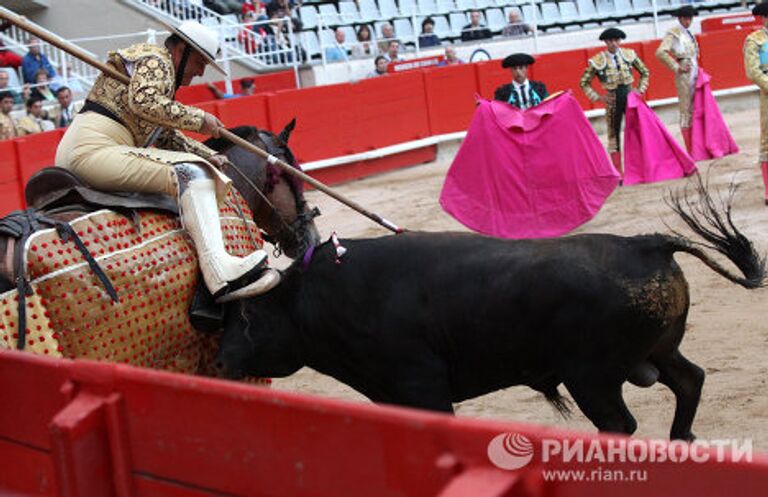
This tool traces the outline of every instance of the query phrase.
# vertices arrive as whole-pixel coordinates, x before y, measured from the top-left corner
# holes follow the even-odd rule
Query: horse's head
[[[268,234],[268,239],[289,257],[295,258],[302,256],[306,250],[318,244],[320,240],[313,218],[320,214],[318,209],[309,207],[304,197],[302,182],[276,166],[267,163],[265,159],[249,151],[221,139],[213,139],[206,142],[208,146],[226,155],[233,165],[226,165],[223,170],[233,181],[234,185],[243,196],[253,212],[255,222]],[[247,125],[230,130],[237,135],[298,169],[299,167],[287,143],[295,124],[294,119],[278,135]]]

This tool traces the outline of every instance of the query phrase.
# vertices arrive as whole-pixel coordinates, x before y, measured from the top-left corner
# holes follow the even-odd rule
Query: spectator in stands
[[[606,50],[590,58],[580,81],[580,86],[588,98],[592,101],[600,101],[606,104],[606,117],[608,132],[608,150],[612,161],[620,176],[624,177],[620,149],[620,132],[628,95],[631,90],[634,79],[632,72],[632,67],[639,73],[640,79],[637,85],[637,91],[642,94],[648,89],[649,71],[634,50],[620,48],[622,40],[626,38],[626,34],[622,30],[615,28],[609,28],[602,32],[599,39],[605,42]],[[596,75],[606,93],[602,95],[598,94],[591,85]]]
[[[236,94],[222,92],[220,89],[211,83],[207,83],[208,88],[211,90],[218,99],[228,99],[246,96],[252,96],[255,92],[255,87],[254,80],[249,78],[245,78],[240,81],[241,92]]]
[[[10,87],[10,77],[9,70],[0,70],[0,91],[9,92],[13,96],[15,104],[21,104],[29,98],[30,94],[30,88],[29,84],[23,84],[21,93]]]
[[[32,96],[26,103],[27,115],[19,119],[16,124],[18,136],[23,136],[48,131],[55,129],[54,123],[47,119],[42,105],[43,101],[40,97]]]
[[[455,47],[453,45],[449,45],[445,47],[444,56],[444,60],[437,65],[441,66],[445,66],[462,64],[465,62],[457,56]]]
[[[508,20],[508,24],[502,29],[502,36],[507,37],[523,37],[531,34],[533,29],[526,23],[522,22],[519,14],[516,10],[509,11]]]
[[[420,48],[426,48],[438,46],[442,43],[439,38],[434,32],[434,20],[430,17],[428,17],[422,21],[422,30],[419,36],[418,42]]]
[[[371,78],[383,76],[387,74],[387,67],[389,62],[385,56],[380,55],[375,58],[375,69],[366,76],[367,78]]]
[[[0,67],[10,67],[17,68],[22,65],[22,57],[6,48],[4,44],[0,40]],[[3,21],[0,25],[0,33],[10,28],[13,24],[8,21]]]
[[[479,10],[472,10],[470,13],[470,23],[466,25],[462,28],[461,37],[461,41],[473,41],[485,39],[490,39],[492,35],[489,29],[485,25],[480,22],[481,18],[481,14]]]
[[[283,19],[283,17],[279,11],[275,11],[270,15],[270,24],[265,26],[265,32],[268,33],[265,38],[264,50],[272,53],[271,60],[273,64],[284,63],[291,63],[293,55],[291,49],[291,45],[287,33],[288,29]]]
[[[334,62],[347,61],[349,60],[345,43],[345,34],[341,27],[335,28],[334,37],[334,46],[325,47],[325,58],[327,62]]]
[[[56,91],[56,95],[59,105],[59,109],[58,114],[55,120],[55,124],[57,128],[64,128],[68,127],[74,118],[78,110],[73,102],[72,92],[67,86],[62,86]]]
[[[16,125],[13,119],[10,115],[14,105],[14,98],[9,91],[0,91],[0,140],[6,140],[18,136]]]
[[[353,58],[365,58],[374,55],[374,45],[371,38],[371,31],[368,25],[363,24],[358,29],[356,34],[357,40],[357,44],[354,45],[351,50]]]
[[[253,13],[256,18],[263,15],[264,19],[268,19],[267,18],[264,5],[261,1],[257,0],[244,0],[241,7],[241,15],[244,19],[248,13]]]
[[[49,81],[47,72],[43,69],[37,71],[35,78],[35,85],[31,91],[31,97],[38,97],[46,102],[53,102],[57,100],[55,94],[49,87]]]
[[[41,42],[37,37],[31,36],[28,40],[28,53],[22,58],[22,75],[25,83],[30,83],[35,84],[38,71],[42,69],[45,71],[49,79],[53,79],[56,75],[56,71],[51,64],[46,55],[41,52]]]
[[[393,26],[389,23],[386,23],[381,26],[381,38],[378,44],[380,54],[386,55],[389,49],[389,45],[390,41],[400,41],[396,38]]]
[[[237,0],[203,0],[203,5],[207,8],[222,15],[235,14],[240,12],[242,7],[241,2]]]
[[[675,75],[675,84],[678,94],[679,118],[680,127],[687,151],[691,153],[691,131],[694,95],[698,71],[698,63],[699,47],[695,37],[689,30],[697,11],[689,5],[678,8],[673,14],[678,18],[678,23],[670,28],[666,33],[656,52],[656,57],[668,67]]]
[[[247,53],[252,54],[257,52],[266,34],[264,26],[251,24],[243,27],[238,34],[237,39],[243,49]],[[250,23],[257,22],[255,11],[248,11],[243,18],[243,23]]]
[[[397,40],[393,40],[388,43],[387,53],[383,56],[385,56],[388,62],[393,62],[401,60],[399,54],[400,42]]]
[[[519,108],[525,110],[539,104],[549,95],[545,85],[541,82],[528,80],[528,68],[536,62],[533,57],[524,53],[516,53],[505,58],[502,62],[502,68],[511,70],[513,80],[512,83],[503,85],[497,88],[494,95],[495,100],[502,101]]]
[[[763,27],[747,36],[744,45],[744,65],[747,78],[759,87],[760,117],[760,132],[759,161],[765,189],[764,199],[765,205],[768,205],[768,64],[764,57],[764,47],[768,46],[768,3],[763,2],[755,6],[752,10],[753,15],[760,18]]]

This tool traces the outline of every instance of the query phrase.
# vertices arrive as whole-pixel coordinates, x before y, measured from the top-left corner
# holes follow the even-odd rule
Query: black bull
[[[328,243],[319,246],[307,270],[296,264],[287,271],[284,283],[267,295],[229,306],[218,360],[228,374],[284,377],[307,365],[354,388],[374,401],[450,412],[454,403],[513,385],[526,385],[545,394],[562,412],[569,409],[557,389],[563,383],[579,407],[600,431],[633,433],[637,425],[621,395],[625,380],[644,387],[659,381],[673,390],[677,403],[670,437],[692,440],[691,428],[704,380],[704,370],[684,358],[678,348],[683,337],[689,305],[688,285],[672,254],[687,252],[730,280],[750,289],[763,285],[764,263],[748,240],[730,223],[730,217],[710,216],[713,205],[707,196],[701,216],[688,215],[677,201],[676,210],[690,226],[739,267],[745,278],[732,275],[686,238],[659,234],[629,237],[597,234],[554,239],[509,241],[468,234],[448,233],[408,233],[384,238],[342,241],[349,251],[337,265],[334,247]]]

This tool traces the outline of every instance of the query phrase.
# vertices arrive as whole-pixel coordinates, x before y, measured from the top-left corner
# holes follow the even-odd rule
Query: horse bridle
[[[268,199],[266,193],[261,191],[249,177],[236,165],[228,160],[227,165],[237,172],[262,200],[269,209],[270,224],[279,226],[275,235],[271,235],[261,230],[262,238],[275,246],[275,258],[282,253],[278,240],[287,232],[296,237],[296,232],[303,226],[319,215],[320,211],[317,207],[305,212],[306,201],[299,203],[296,199],[296,192],[293,191],[296,203],[297,215],[295,220],[289,224],[279,214],[276,207]],[[282,143],[278,143],[272,135],[263,130],[254,127],[256,136],[261,140],[269,154],[275,156],[284,153],[289,164],[294,165],[296,160],[289,148]],[[244,216],[238,205],[238,213],[242,219]],[[254,136],[254,132],[245,139],[250,141]],[[294,183],[291,188],[293,190],[299,187]]]

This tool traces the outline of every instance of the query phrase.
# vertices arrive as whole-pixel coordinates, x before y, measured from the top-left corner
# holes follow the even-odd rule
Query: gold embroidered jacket
[[[126,85],[104,74],[98,77],[87,98],[103,106],[119,117],[132,134],[137,146],[144,146],[150,136],[158,126],[165,127],[155,144],[159,148],[193,153],[206,159],[216,153],[198,142],[187,137],[177,130],[199,131],[203,123],[204,111],[175,101],[175,71],[170,54],[164,47],[141,43],[109,54],[107,63],[123,74],[130,76],[130,84]]]
[[[589,59],[588,64],[580,80],[580,86],[590,100],[595,101],[599,100],[599,95],[590,85],[596,75],[604,89],[609,91],[614,90],[620,85],[632,85],[634,78],[631,70],[633,66],[641,76],[637,86],[638,91],[643,92],[647,89],[649,81],[649,71],[633,49],[621,48],[617,52],[620,67],[617,69],[612,59],[614,55],[604,51]]]
[[[768,30],[763,28],[747,36],[744,46],[744,64],[746,72],[746,76],[759,87],[761,91],[768,92]]]
[[[684,27],[678,24],[668,30],[663,39],[656,52],[656,57],[666,65],[672,72],[677,72],[679,66],[678,62],[682,59],[689,59],[693,64],[697,64],[699,49],[697,41],[689,33]]]
[[[17,130],[13,118],[0,112],[0,141],[9,139],[17,137]]]

